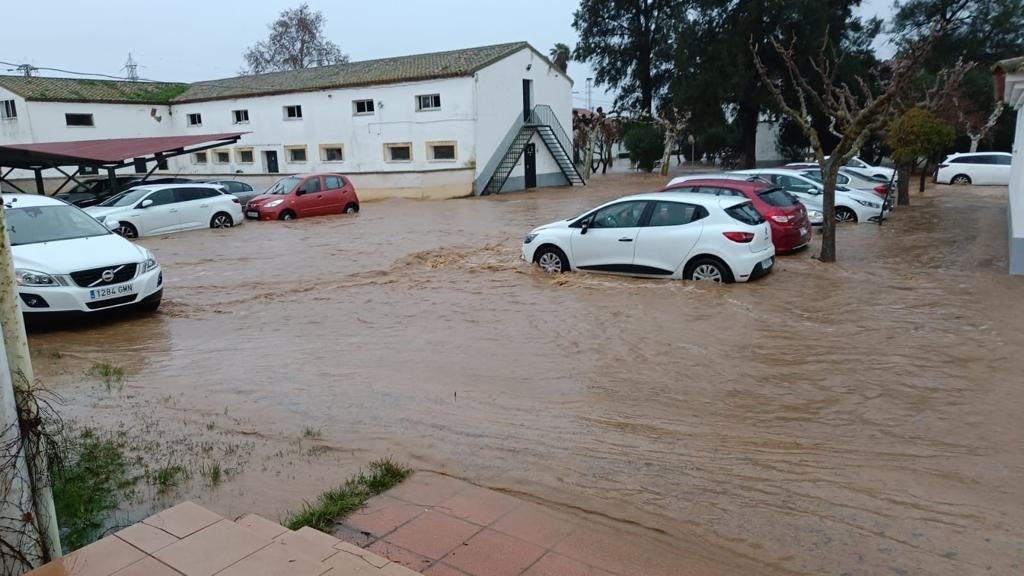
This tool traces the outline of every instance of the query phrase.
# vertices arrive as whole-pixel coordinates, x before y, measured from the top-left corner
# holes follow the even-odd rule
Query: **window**
[[[93,114],[75,113],[67,113],[65,116],[67,126],[94,126]]]
[[[629,228],[638,226],[642,215],[648,204],[648,201],[629,201],[614,204],[603,208],[594,213],[590,220],[590,228]]]
[[[729,208],[724,211],[736,220],[749,225],[755,225],[763,223],[765,220],[761,215],[753,206],[749,201]]]
[[[656,202],[648,226],[656,227],[661,226],[675,226],[687,224],[705,217],[709,214],[703,207],[695,205],[673,202]]]
[[[693,188],[692,191],[696,193],[706,194],[718,196],[736,196],[743,197],[743,195],[735,190],[717,187],[702,186]]]
[[[158,157],[157,160],[157,166],[159,170],[168,170],[168,163],[167,158],[162,157]]]
[[[202,126],[202,121],[201,114],[197,113],[188,113],[187,116],[187,122],[189,126]]]
[[[289,163],[305,163],[307,160],[306,146],[287,146],[285,149]]]
[[[300,105],[294,105],[290,106],[284,106],[284,115],[285,119],[290,120],[296,120],[302,118],[302,109]]]
[[[176,189],[176,202],[185,202],[210,198],[220,196],[220,192],[219,191],[207,188],[191,188],[180,188]]]
[[[412,151],[411,143],[395,143],[393,144],[385,144],[385,160],[389,162],[410,162],[412,158],[411,150]]]
[[[1000,165],[1004,165],[1008,166],[1012,164],[1012,156],[1006,155],[993,155],[994,160],[993,164]]]
[[[232,111],[233,121],[234,124],[245,124],[249,123],[249,115],[248,110],[244,109]]]
[[[194,164],[206,164],[208,161],[207,156],[207,152],[197,152],[192,155],[192,160]]]
[[[344,180],[338,176],[324,176],[325,187],[328,190],[342,189],[345,185]]]
[[[437,110],[441,108],[441,100],[439,94],[432,94],[428,95],[418,95],[416,98],[418,111]]]
[[[794,196],[779,188],[773,188],[758,192],[758,197],[769,205],[777,207],[788,207],[796,205],[798,201]]]
[[[2,101],[2,106],[0,106],[0,118],[5,119],[17,119],[17,114],[15,104],[15,100],[11,99]]]
[[[175,202],[175,189],[171,188],[159,190],[149,195],[146,199],[152,201],[152,206],[156,206],[170,204]]]
[[[870,167],[862,161],[857,158],[853,158],[848,162],[847,166],[864,169]]]
[[[249,148],[236,148],[236,154],[237,162],[240,164],[250,164],[254,163],[254,154],[253,149]]]
[[[304,182],[299,189],[300,192],[305,193],[315,193],[321,191],[321,185],[319,177],[312,177]]]
[[[427,142],[427,156],[429,161],[456,161],[456,142]]]
[[[325,144],[320,146],[320,157],[322,162],[340,162],[344,161],[344,149],[342,144]]]
[[[369,115],[374,113],[375,107],[374,101],[370,98],[365,100],[354,100],[353,102],[354,112],[353,110],[354,115]]]
[[[241,193],[250,192],[254,189],[251,186],[245,183],[236,181],[227,181],[219,183],[226,188],[229,193]]]
[[[230,152],[226,150],[215,150],[213,153],[213,160],[215,164],[226,164],[230,163]]]

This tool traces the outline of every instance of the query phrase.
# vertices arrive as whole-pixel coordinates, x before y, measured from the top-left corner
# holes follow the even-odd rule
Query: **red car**
[[[741,196],[749,199],[757,210],[770,224],[773,242],[777,253],[791,252],[810,243],[812,227],[805,208],[794,196],[771,184],[760,181],[709,178],[689,180],[666,187],[661,191],[691,192],[730,196]]]
[[[291,176],[280,179],[263,194],[255,197],[246,204],[244,212],[247,218],[262,220],[290,220],[295,218],[331,214],[354,213],[359,211],[359,201],[354,186],[349,179],[342,175],[330,173]]]

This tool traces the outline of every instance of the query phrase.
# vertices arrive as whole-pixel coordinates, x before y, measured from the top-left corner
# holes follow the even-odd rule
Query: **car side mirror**
[[[585,235],[587,232],[589,228],[589,221],[584,220],[586,221],[581,222],[581,235]]]
[[[152,205],[153,205],[153,201],[150,199],[146,199],[141,202],[140,207],[141,208],[147,208]]]
[[[107,229],[112,231],[118,229],[120,226],[120,221],[108,218],[103,221]]]

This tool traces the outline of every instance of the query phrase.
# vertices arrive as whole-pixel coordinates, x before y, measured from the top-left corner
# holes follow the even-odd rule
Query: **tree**
[[[786,47],[773,38],[771,42],[774,52],[784,64],[785,76],[773,78],[761,59],[757,44],[751,39],[750,47],[759,78],[782,112],[799,125],[808,138],[821,171],[823,186],[824,225],[820,261],[833,263],[836,259],[835,230],[835,190],[839,168],[850,160],[873,132],[879,130],[887,121],[889,108],[897,97],[905,91],[923,59],[943,30],[942,26],[933,26],[927,36],[910,46],[887,63],[885,76],[877,90],[858,76],[855,90],[838,79],[837,62],[841,61],[841,56],[826,39],[809,59],[812,75],[804,75],[799,64],[795,40]],[[828,154],[822,139],[822,134],[812,121],[811,108],[829,120],[827,131],[839,140]],[[787,98],[784,89],[793,94]]]
[[[664,137],[664,130],[650,121],[633,121],[626,127],[623,136],[623,140],[630,153],[631,160],[642,170],[652,173],[656,161],[662,156]]]
[[[899,205],[909,205],[909,171],[905,167],[912,166],[921,158],[930,158],[942,152],[954,143],[956,135],[954,128],[923,107],[915,106],[901,115],[889,128],[885,143],[891,148],[892,158],[901,169],[898,184]]]
[[[564,73],[567,71],[568,62],[571,60],[572,54],[570,47],[563,43],[557,43],[549,50],[549,55],[554,65]]]
[[[675,36],[686,20],[691,0],[581,0],[579,8],[574,12],[573,28],[578,32],[580,39],[572,56],[579,62],[590,62],[594,68],[596,84],[608,86],[617,91],[617,108],[652,114],[655,99],[664,91],[672,76]]]
[[[348,58],[337,45],[324,37],[324,27],[326,20],[321,12],[310,9],[308,4],[304,3],[297,8],[284,10],[274,22],[268,26],[270,33],[268,38],[247,49],[244,55],[247,67],[243,72],[254,74],[276,71],[303,69],[318,66],[347,62]]]

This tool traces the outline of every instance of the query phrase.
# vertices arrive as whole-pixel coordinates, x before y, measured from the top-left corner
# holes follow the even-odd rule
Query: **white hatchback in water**
[[[209,184],[177,184],[139,186],[112,197],[97,205],[84,210],[102,223],[107,217],[119,220],[118,233],[128,238],[207,228],[229,228],[244,222],[240,200],[235,196],[225,193],[220,186]]]
[[[536,228],[524,238],[522,257],[551,273],[580,270],[648,277],[679,278],[717,282],[743,282],[768,273],[774,264],[775,251],[769,226],[747,198],[692,193],[663,192],[624,197],[596,208],[580,216]]]
[[[28,317],[40,318],[61,313],[87,313],[114,308],[133,307],[153,311],[159,307],[162,296],[162,272],[154,256],[145,248],[136,245],[109,230],[117,227],[118,222],[112,219],[104,225],[77,207],[49,197],[23,194],[4,194],[2,198],[6,217],[7,233],[11,242],[16,281],[22,312]]]

